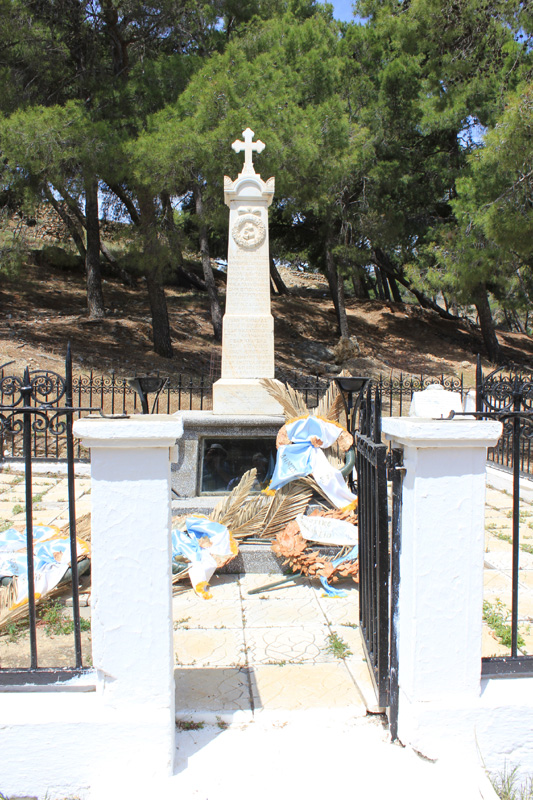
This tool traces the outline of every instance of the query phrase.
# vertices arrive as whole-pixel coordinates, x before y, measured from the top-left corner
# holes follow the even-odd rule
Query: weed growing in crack
[[[183,721],[177,721],[176,726],[180,730],[187,731],[198,730],[202,730],[205,726],[204,722],[199,722],[187,721],[181,720]]]
[[[334,632],[328,635],[328,645],[325,651],[331,654],[336,658],[343,659],[353,654],[348,645],[337,633]]]
[[[189,627],[185,624],[190,621],[191,617],[185,617],[175,621],[173,625],[175,631],[179,628],[181,628],[188,631]]]

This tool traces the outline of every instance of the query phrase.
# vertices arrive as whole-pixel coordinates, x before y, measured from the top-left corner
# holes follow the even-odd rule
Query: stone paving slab
[[[184,666],[235,667],[246,666],[246,656],[243,629],[204,629],[196,628],[191,630],[178,630],[174,632],[175,664]]]
[[[299,628],[305,625],[326,625],[326,620],[315,598],[311,597],[305,599],[290,596],[290,599],[279,600],[266,598],[258,599],[254,602],[247,598],[244,602],[244,608],[246,628],[261,629],[282,626],[286,628],[291,627]]]
[[[235,722],[253,719],[253,708],[249,670],[244,667],[221,667],[209,668],[183,667],[175,670],[176,700],[176,720],[196,720],[213,724],[220,722]]]
[[[255,717],[273,711],[278,717],[280,712],[287,711],[291,712],[307,710],[326,709],[333,713],[340,710],[351,716],[365,716],[366,707],[350,673],[343,661],[319,665],[297,664],[288,664],[284,666],[272,665],[254,666],[252,685]]]
[[[240,577],[240,582],[242,597],[248,602],[254,602],[262,597],[268,597],[272,600],[282,600],[287,598],[289,590],[292,598],[306,599],[313,595],[313,591],[308,580],[304,578],[297,578],[289,582],[284,586],[279,588],[271,589],[266,588],[270,584],[283,579],[284,575],[263,573],[260,574],[248,573]],[[248,591],[261,588],[264,590],[258,594],[248,595]]]
[[[173,615],[175,629],[204,628],[212,629],[231,628],[242,628],[242,611],[240,601],[221,599],[217,597],[215,603],[195,597],[173,598]]]
[[[328,621],[334,625],[358,625],[359,621],[359,593],[357,588],[352,583],[353,588],[349,588],[343,584],[343,588],[347,593],[347,598],[331,598],[324,596],[319,596],[318,602]]]
[[[319,664],[335,661],[334,657],[328,651],[329,637],[329,630],[327,624],[319,625],[314,624],[297,627],[280,626],[267,628],[246,628],[246,643],[249,662],[254,665],[261,664],[274,664],[297,663]]]

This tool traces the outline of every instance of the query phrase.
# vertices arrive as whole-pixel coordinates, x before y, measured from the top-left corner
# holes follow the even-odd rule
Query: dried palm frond
[[[344,405],[341,393],[335,383],[331,383],[325,393],[321,398],[317,406],[313,411],[313,414],[332,421],[339,422],[344,410]]]
[[[327,502],[329,507],[331,507],[331,501],[329,498],[311,475],[310,475],[301,479],[299,479],[309,487],[311,491],[320,494]]]
[[[273,379],[266,378],[260,380],[260,383],[275,400],[277,400],[282,407],[287,420],[296,418],[310,413],[303,395],[299,392],[288,385],[281,384]]]
[[[357,558],[337,564],[334,563],[338,555],[334,557],[322,555],[305,539],[301,535],[298,523],[294,520],[277,534],[272,550],[275,554],[286,559],[284,563],[289,565],[292,571],[312,577],[321,576],[328,581],[336,580],[340,577],[351,577],[354,581],[358,582],[359,566]]]
[[[235,516],[231,532],[236,539],[241,539],[260,534],[264,526],[264,521],[270,507],[273,498],[265,495],[258,495],[243,506],[238,515]]]
[[[312,489],[304,484],[301,480],[297,480],[288,484],[276,493],[272,500],[270,508],[265,518],[264,527],[260,537],[265,538],[273,538],[279,531],[284,529],[289,522],[295,519],[297,515],[304,512],[308,505],[312,495]]]
[[[334,443],[332,446],[323,451],[324,452],[329,463],[336,469],[340,471],[344,467],[345,463],[345,453],[341,451],[337,443]]]
[[[91,517],[90,513],[82,516],[76,519],[76,537],[86,542],[91,543]],[[66,523],[60,530],[62,534],[68,534],[70,530],[69,523]]]
[[[209,516],[212,521],[221,523],[230,528],[233,518],[238,512],[244,502],[249,495],[255,481],[257,472],[254,467],[243,475],[238,485],[232,490],[230,494],[217,504]]]
[[[6,586],[0,587],[0,628],[2,627],[4,615],[8,613],[8,609],[14,604],[17,593],[17,579],[15,578]]]

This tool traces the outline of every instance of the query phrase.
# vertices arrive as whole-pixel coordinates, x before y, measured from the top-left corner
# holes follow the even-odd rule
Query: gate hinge
[[[387,476],[388,480],[392,480],[395,471],[404,474],[406,469],[403,465],[403,450],[399,449],[390,449],[387,454],[386,460]]]

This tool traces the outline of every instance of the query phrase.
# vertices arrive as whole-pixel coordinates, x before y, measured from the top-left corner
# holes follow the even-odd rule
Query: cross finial
[[[243,169],[241,174],[256,174],[253,166],[252,155],[253,151],[260,153],[264,150],[265,144],[259,140],[252,142],[255,133],[248,127],[242,134],[245,141],[236,140],[231,146],[236,153],[238,153],[244,150],[245,156]]]

